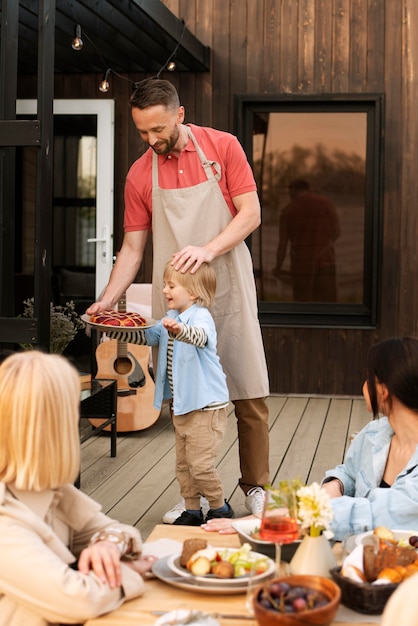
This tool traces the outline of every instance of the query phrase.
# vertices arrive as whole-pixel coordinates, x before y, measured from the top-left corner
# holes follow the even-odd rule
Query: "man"
[[[251,257],[244,240],[260,223],[260,207],[253,175],[245,154],[235,136],[212,129],[183,124],[185,113],[177,92],[170,82],[152,78],[139,82],[130,99],[133,120],[140,136],[151,148],[132,165],[126,179],[125,196],[124,239],[108,284],[99,300],[86,311],[90,314],[114,307],[120,296],[133,281],[141,263],[148,233],[152,229],[153,243],[153,317],[159,319],[164,316],[166,307],[163,294],[163,268],[171,254],[175,269],[196,271],[203,262],[210,262],[218,275],[215,303],[211,310],[217,327],[219,355],[226,375],[230,398],[234,404],[238,430],[241,477],[239,483],[246,497],[246,506],[250,512],[261,512],[264,498],[263,486],[269,482],[268,410],[264,398],[269,393],[267,369],[257,311],[257,304]],[[182,502],[164,516],[164,522],[172,523],[184,510]]]
[[[303,179],[294,179],[289,186],[290,203],[283,208],[280,218],[279,229],[279,242],[277,253],[276,265],[272,272],[278,279],[282,274],[281,268],[285,258],[288,242],[290,242],[290,269],[294,302],[337,302],[335,249],[334,244],[340,233],[339,220],[334,206],[330,200],[317,194],[312,193],[308,182]]]

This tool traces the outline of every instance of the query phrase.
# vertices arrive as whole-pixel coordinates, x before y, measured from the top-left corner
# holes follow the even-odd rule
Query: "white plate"
[[[403,540],[408,543],[410,537],[414,535],[418,536],[418,530],[391,530],[394,534],[397,541]],[[354,540],[355,544],[358,545],[362,543],[363,538],[373,535],[373,531],[368,531],[363,533],[355,535]]]
[[[219,622],[212,616],[204,614],[199,611],[193,611],[185,609],[177,609],[177,610],[169,612],[157,619],[154,626],[169,626],[186,624],[190,624],[190,626],[220,626]]]
[[[205,576],[196,576],[180,565],[180,554],[175,554],[168,557],[167,565],[176,576],[180,576],[188,579],[191,578],[202,581],[209,586],[214,585],[219,585],[220,581],[221,581],[223,585],[232,586],[241,586],[243,582],[249,580],[249,574],[240,577],[223,579],[219,577],[209,574]],[[267,562],[267,567],[266,571],[252,577],[252,582],[257,584],[275,573],[275,564],[273,560],[260,553],[251,551],[248,556],[255,561],[262,559]],[[226,553],[226,559],[239,549],[230,549],[220,548],[217,552],[224,554]]]
[[[90,321],[90,317],[87,313],[80,316],[83,321],[93,327],[103,331],[118,331],[122,332],[127,331],[138,331],[143,330],[149,328],[153,326],[157,323],[155,319],[144,317],[146,324],[139,326],[114,326],[101,324]]]
[[[243,594],[247,592],[249,578],[243,577],[239,579],[239,584],[235,586],[225,584],[225,579],[218,578],[215,583],[208,584],[207,580],[203,577],[197,577],[190,575],[189,577],[179,576],[172,571],[168,566],[167,561],[170,557],[164,557],[154,563],[152,570],[155,576],[164,582],[178,588],[196,593],[201,593],[215,595],[224,595]],[[273,577],[275,572],[275,567],[272,574],[263,573],[263,581]]]

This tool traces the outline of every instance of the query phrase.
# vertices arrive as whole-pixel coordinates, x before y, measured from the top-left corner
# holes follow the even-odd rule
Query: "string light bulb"
[[[111,68],[107,69],[104,75],[104,77],[102,81],[99,85],[99,91],[103,93],[107,93],[109,91],[110,85],[108,81],[108,77],[110,73],[110,69]]]
[[[81,28],[80,24],[76,24],[74,28],[74,38],[72,42],[72,48],[76,51],[80,51],[83,47],[83,41],[81,37]]]
[[[173,72],[176,68],[176,64],[174,60],[174,59],[167,64],[167,68],[166,69],[171,72]]]

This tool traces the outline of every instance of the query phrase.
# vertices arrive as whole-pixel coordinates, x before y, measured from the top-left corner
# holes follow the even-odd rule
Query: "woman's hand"
[[[147,577],[151,573],[153,564],[158,560],[157,557],[150,555],[146,556],[140,556],[137,560],[124,561],[124,564],[128,566],[143,577]]]
[[[120,562],[120,551],[118,547],[115,543],[108,541],[101,541],[89,546],[82,551],[78,562],[78,570],[87,575],[91,569],[103,583],[108,583],[110,588],[120,587],[122,583],[121,567]]]
[[[208,532],[217,532],[221,534],[233,534],[237,532],[232,526],[233,520],[225,518],[214,518],[201,525],[201,528]]]
[[[336,478],[327,482],[322,485],[322,489],[327,492],[330,497],[333,498],[341,497],[343,494],[343,483],[338,479]]]

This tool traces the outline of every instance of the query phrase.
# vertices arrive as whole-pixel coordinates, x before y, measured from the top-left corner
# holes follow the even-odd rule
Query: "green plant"
[[[74,302],[72,300],[63,305],[54,305],[50,302],[50,352],[61,354],[67,346],[74,338],[79,330],[84,328],[85,324],[81,319],[75,310]],[[34,298],[32,297],[23,302],[24,306],[23,317],[34,318]],[[29,350],[34,348],[34,344],[20,344],[25,349]]]

